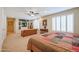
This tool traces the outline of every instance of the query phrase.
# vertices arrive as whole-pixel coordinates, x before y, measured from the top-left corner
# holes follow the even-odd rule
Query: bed
[[[79,34],[69,33],[68,33],[55,32],[51,33],[48,33],[40,35],[36,35],[30,38],[28,44],[27,49],[32,51],[33,52],[78,52],[79,50]]]

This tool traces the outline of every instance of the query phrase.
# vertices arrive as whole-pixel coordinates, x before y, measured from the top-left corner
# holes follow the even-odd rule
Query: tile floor
[[[8,38],[5,39],[3,43],[2,50],[4,52],[27,52],[25,51],[29,52],[29,50],[27,50],[27,44],[30,37],[33,36],[33,35],[25,37],[21,37],[20,35],[16,34],[12,34],[6,37]]]

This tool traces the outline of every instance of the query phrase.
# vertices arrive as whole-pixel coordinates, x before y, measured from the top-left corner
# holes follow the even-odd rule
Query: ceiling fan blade
[[[27,15],[31,16],[31,14],[27,13]]]
[[[34,14],[38,14],[40,13],[36,13]]]

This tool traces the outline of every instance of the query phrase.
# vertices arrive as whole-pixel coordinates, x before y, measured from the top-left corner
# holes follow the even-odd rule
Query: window
[[[35,29],[39,29],[39,20],[34,20],[33,22],[33,26]]]
[[[66,16],[61,16],[61,30],[62,32],[66,32]]]
[[[65,15],[53,17],[52,20],[52,30],[55,31],[68,32],[72,32],[73,34],[74,30],[74,25],[73,20],[74,22],[73,18],[73,14],[68,14],[70,15]]]
[[[52,27],[53,31],[56,31],[56,26],[55,23],[56,25],[56,20],[54,16],[52,19]]]
[[[74,30],[74,21],[73,23],[74,19],[73,21],[73,15],[67,15],[67,32],[73,32]]]
[[[60,16],[56,17],[56,25],[57,23],[56,30],[59,31],[61,30],[60,24],[61,26],[60,21]]]

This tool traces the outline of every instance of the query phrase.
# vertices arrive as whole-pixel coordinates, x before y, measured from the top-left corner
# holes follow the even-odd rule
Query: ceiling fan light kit
[[[26,14],[33,17],[34,16],[40,15],[39,14],[39,13],[32,11],[28,11]]]

